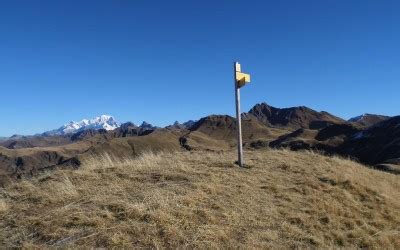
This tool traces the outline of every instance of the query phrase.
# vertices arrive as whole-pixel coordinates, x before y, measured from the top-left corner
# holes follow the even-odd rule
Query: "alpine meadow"
[[[399,3],[394,1],[281,1],[152,1],[35,1],[20,0],[1,3],[0,10],[0,84],[1,88],[0,123],[0,248],[35,249],[59,248],[150,249],[400,249],[400,127],[399,102],[400,56]]]

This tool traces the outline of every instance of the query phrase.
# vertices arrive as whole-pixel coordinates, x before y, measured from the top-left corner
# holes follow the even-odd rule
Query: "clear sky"
[[[303,1],[231,0],[132,1],[124,0],[25,0],[1,1],[0,8],[0,135],[31,134],[56,128],[69,121],[109,114],[123,122],[128,121],[139,123],[144,120],[160,126],[214,114],[234,114],[234,102],[232,60],[239,60],[243,70],[252,74],[252,83],[242,89],[242,110],[246,111],[260,101],[278,107],[286,107],[304,105],[320,111],[324,110],[346,119],[367,112],[398,116],[400,104],[400,1],[396,0],[307,0]]]

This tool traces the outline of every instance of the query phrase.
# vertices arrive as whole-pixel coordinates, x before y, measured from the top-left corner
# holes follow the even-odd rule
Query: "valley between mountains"
[[[234,118],[226,115],[211,115],[195,121],[191,121],[181,124],[177,122],[164,128],[155,127],[145,122],[139,126],[129,122],[120,125],[112,116],[103,116],[90,120],[84,120],[78,123],[71,122],[55,130],[32,136],[14,136],[10,138],[4,138],[0,140],[0,185],[4,185],[11,180],[35,175],[41,172],[57,168],[79,168],[82,161],[89,157],[106,153],[118,157],[132,157],[148,151],[211,151],[222,152],[234,149],[236,144],[236,123]],[[395,117],[367,114],[346,121],[327,112],[318,112],[306,107],[278,108],[262,103],[255,105],[248,113],[242,113],[244,146],[246,150],[260,150],[270,148],[285,148],[296,151],[303,150],[314,150],[326,155],[340,155],[360,162],[372,168],[396,174],[400,174],[400,116]]]

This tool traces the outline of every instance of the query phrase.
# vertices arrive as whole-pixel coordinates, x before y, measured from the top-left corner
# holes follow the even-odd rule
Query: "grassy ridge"
[[[400,248],[400,185],[399,176],[372,170],[353,162],[335,157],[326,157],[310,152],[269,151],[246,151],[247,161],[253,168],[241,170],[233,165],[234,152],[217,153],[205,152],[146,153],[135,159],[113,159],[110,155],[88,158],[80,170],[59,170],[31,180],[20,181],[0,190],[0,246],[5,247],[79,246],[192,247],[295,247],[326,246]]]

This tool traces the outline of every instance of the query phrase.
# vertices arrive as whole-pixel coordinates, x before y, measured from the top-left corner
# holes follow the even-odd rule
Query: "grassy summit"
[[[0,247],[80,246],[172,247],[304,247],[319,246],[400,248],[400,176],[372,170],[351,161],[333,157],[326,157],[310,152],[268,151],[246,151],[247,162],[253,168],[241,169],[233,165],[235,152],[218,153],[206,152],[146,153],[135,159],[115,159],[107,155],[87,159],[79,170],[58,170],[30,180],[18,181],[0,190]]]

